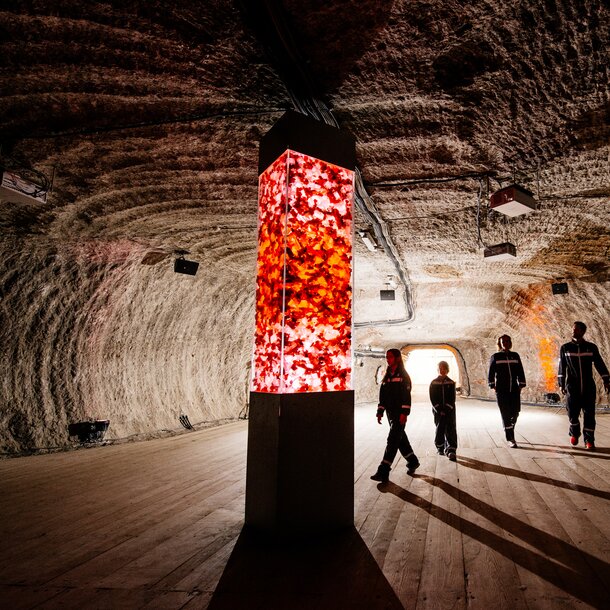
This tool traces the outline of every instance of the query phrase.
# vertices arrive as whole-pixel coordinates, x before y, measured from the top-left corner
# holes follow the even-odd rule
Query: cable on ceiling
[[[145,121],[127,124],[102,126],[93,128],[87,128],[54,132],[38,133],[18,136],[20,140],[45,139],[74,136],[93,135],[118,131],[137,129],[159,126],[188,123],[210,120],[222,119],[232,117],[243,117],[262,116],[285,112],[287,108],[271,108],[269,109],[258,109],[239,111],[232,111],[209,114],[200,114],[164,119],[153,121]]]
[[[386,182],[370,183],[370,182],[364,185],[369,188],[392,188],[425,184],[438,184],[471,179],[480,179],[490,177],[495,177],[497,173],[488,171],[486,172],[471,172],[457,175],[435,178],[424,178]]]
[[[300,112],[338,128],[339,124],[329,108],[322,100],[316,84],[307,67],[307,61],[302,57],[287,21],[284,7],[276,0],[262,0],[252,1],[240,0],[240,5],[243,13],[258,35],[259,40],[266,46],[286,87],[295,109]],[[366,322],[354,323],[355,328],[401,325],[410,321],[414,318],[414,307],[411,283],[406,269],[401,262],[399,252],[392,239],[389,227],[366,190],[360,171],[356,167],[354,184],[356,206],[373,228],[375,235],[392,263],[403,287],[406,312],[406,317],[380,322]]]

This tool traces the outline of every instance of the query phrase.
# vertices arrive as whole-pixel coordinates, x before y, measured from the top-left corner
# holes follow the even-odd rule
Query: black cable
[[[472,205],[452,210],[446,210],[426,215],[413,216],[409,216],[390,218],[386,219],[386,222],[391,223],[398,221],[405,221],[422,219],[433,218],[437,218],[445,216],[448,214],[455,214],[461,212],[473,210],[476,206]]]
[[[459,175],[436,178],[425,178],[392,182],[366,183],[365,186],[371,188],[391,188],[423,184],[429,184],[446,183],[456,181],[471,179],[478,179],[495,176],[495,172],[473,172]]]
[[[558,196],[552,195],[543,197],[539,197],[539,201],[557,201],[577,199],[610,199],[610,196],[606,194],[592,195],[585,195],[573,194],[575,195],[570,195]]]
[[[20,140],[45,139],[74,136],[91,135],[102,133],[166,125],[186,123],[226,118],[231,117],[239,117],[262,116],[272,114],[285,112],[287,108],[273,108],[271,109],[264,109],[216,113],[207,115],[205,114],[200,114],[155,121],[145,121],[136,123],[119,125],[112,125],[101,127],[72,130],[57,132],[49,132],[40,134],[20,135]]]
[[[477,196],[477,213],[476,217],[477,223],[477,242],[479,246],[482,245],[486,248],[486,244],[483,241],[481,235],[481,230],[480,215],[482,195],[483,185],[482,179],[479,179],[479,188]]]
[[[286,87],[296,110],[335,127],[340,127],[328,106],[321,100],[317,85],[296,43],[287,19],[282,3],[277,0],[240,0],[239,4],[247,21],[255,31],[260,42],[267,50]],[[407,313],[405,318],[387,321],[383,325],[403,324],[413,319],[414,311],[411,284],[406,270],[401,263],[399,252],[393,242],[388,227],[365,188],[359,169],[355,167],[354,196],[356,206],[373,227],[375,235],[395,268],[404,288],[404,296]],[[379,323],[355,323],[354,327],[378,326]]]

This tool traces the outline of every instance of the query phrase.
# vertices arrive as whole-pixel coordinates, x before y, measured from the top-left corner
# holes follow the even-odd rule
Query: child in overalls
[[[438,365],[439,376],[431,382],[429,391],[436,428],[435,441],[437,452],[441,455],[445,455],[452,461],[456,461],[457,440],[456,421],[456,389],[455,382],[448,377],[449,367],[448,362],[441,361]]]

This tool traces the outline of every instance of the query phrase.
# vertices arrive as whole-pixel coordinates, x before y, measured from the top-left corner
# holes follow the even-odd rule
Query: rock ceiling
[[[73,329],[88,323],[86,336],[70,340],[58,319],[47,348],[74,352],[74,367],[83,350],[69,341],[90,342],[95,319],[124,307],[111,334],[113,345],[133,344],[162,359],[146,336],[154,323],[167,345],[189,343],[178,320],[205,320],[207,345],[226,366],[241,366],[247,357],[226,356],[226,339],[212,338],[215,328],[235,328],[241,352],[251,324],[256,231],[257,149],[260,137],[287,108],[306,108],[313,98],[356,138],[358,164],[368,199],[387,235],[389,247],[371,254],[359,240],[356,246],[356,322],[405,317],[405,302],[379,303],[378,293],[389,275],[405,278],[416,316],[409,325],[359,329],[358,341],[454,340],[485,335],[505,312],[504,301],[521,288],[564,278],[607,287],[610,246],[610,215],[608,7],[602,0],[444,1],[228,2],[159,1],[100,2],[15,0],[1,11],[0,100],[2,158],[6,167],[33,168],[54,179],[47,204],[1,204],[3,313],[13,316],[9,332],[29,336],[55,312]],[[535,193],[539,211],[512,220],[488,210],[487,193],[516,180]],[[173,278],[170,260],[177,249],[202,263],[195,285]],[[506,241],[518,246],[515,262],[484,262],[481,245]],[[135,337],[121,326],[126,321],[150,321]],[[370,218],[359,212],[357,228],[370,228]],[[451,325],[438,330],[439,316],[452,318]],[[222,374],[207,367],[210,384]],[[26,347],[13,347],[12,358]]]

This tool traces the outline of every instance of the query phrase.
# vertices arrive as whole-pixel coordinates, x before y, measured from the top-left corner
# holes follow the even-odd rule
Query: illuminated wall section
[[[353,171],[293,150],[286,150],[259,175],[259,226],[255,331],[251,389],[256,392],[287,393],[343,391],[352,389],[351,365],[352,361],[352,231]]]

